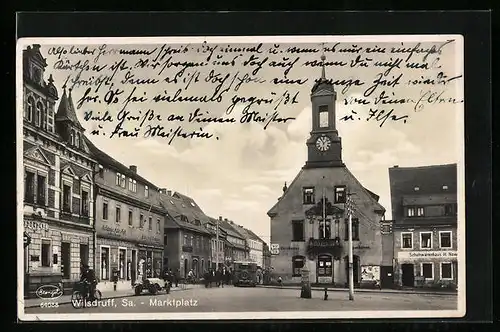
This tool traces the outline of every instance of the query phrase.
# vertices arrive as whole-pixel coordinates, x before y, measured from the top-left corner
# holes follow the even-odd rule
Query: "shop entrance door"
[[[132,250],[131,267],[131,280],[132,284],[134,284],[137,278],[137,252],[136,250]]]
[[[408,287],[414,287],[414,265],[412,264],[403,264],[401,265],[402,271],[402,285]]]
[[[71,273],[71,263],[70,259],[71,255],[70,250],[70,243],[66,242],[62,242],[61,245],[61,262],[63,279],[70,279]]]

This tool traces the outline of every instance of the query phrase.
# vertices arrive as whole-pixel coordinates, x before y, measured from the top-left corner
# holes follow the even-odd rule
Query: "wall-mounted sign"
[[[270,246],[270,250],[279,250],[280,246],[279,244],[271,244]]]
[[[373,282],[371,281],[379,282],[380,280],[380,267],[378,266],[361,266],[361,281],[364,282]]]
[[[160,239],[158,237],[145,235],[144,234],[141,236],[141,240],[144,241],[156,243],[160,243]]]
[[[43,230],[46,231],[49,229],[49,225],[47,223],[36,221],[30,220],[26,220],[25,219],[24,224],[25,229],[30,229],[36,232],[39,231]]]
[[[400,251],[397,255],[398,259],[415,259],[436,258],[454,259],[458,258],[458,252],[456,251]]]
[[[126,235],[126,230],[118,227],[112,227],[106,224],[102,226],[102,230],[111,235],[122,237]]]

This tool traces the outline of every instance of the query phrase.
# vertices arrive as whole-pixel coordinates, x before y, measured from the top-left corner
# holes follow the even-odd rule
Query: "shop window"
[[[301,220],[293,220],[292,223],[292,241],[304,241],[304,222]]]
[[[26,170],[25,177],[25,193],[24,198],[25,202],[30,203],[34,203],[35,193],[35,173],[27,171]]]
[[[51,265],[51,258],[52,254],[51,241],[46,239],[42,239],[41,250],[41,266],[44,267],[50,267]]]
[[[432,279],[434,278],[433,273],[433,263],[422,263],[421,268],[422,266],[422,276],[426,279]]]
[[[109,252],[109,248],[105,247],[101,247],[101,267],[100,265],[101,272],[101,279],[104,280],[109,280],[109,269],[110,259]]]
[[[452,248],[452,241],[451,243],[452,232],[450,231],[443,231],[439,233],[440,237],[440,248]]]
[[[108,218],[108,203],[104,202],[102,208],[102,216],[103,220],[107,220]]]
[[[420,232],[420,245],[421,249],[431,249],[432,247],[432,232]]]
[[[452,263],[448,262],[444,262],[442,263],[441,264],[441,279],[446,279],[450,280],[453,279],[452,267]]]
[[[302,268],[304,267],[305,261],[305,257],[303,256],[295,256],[293,257],[292,258],[292,263],[293,277],[300,277],[301,275]]]
[[[346,186],[335,186],[334,191],[335,189],[335,196],[334,203],[346,203]]]
[[[401,237],[402,248],[407,249],[412,249],[413,247],[413,233],[403,233],[402,232]]]
[[[126,267],[127,269],[126,262],[126,249],[119,249],[119,278],[122,279],[126,279]]]
[[[312,187],[305,187],[307,188],[303,188],[303,204],[314,204],[315,202],[315,195],[314,188]]]

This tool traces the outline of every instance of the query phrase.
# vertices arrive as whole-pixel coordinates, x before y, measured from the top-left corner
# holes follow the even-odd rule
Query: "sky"
[[[270,124],[265,131],[262,124],[256,122],[244,124],[206,124],[202,131],[214,133],[219,139],[189,140],[177,139],[170,145],[164,140],[156,138],[114,139],[102,135],[96,136],[88,134],[97,127],[97,123],[83,120],[86,110],[116,113],[119,107],[89,102],[76,111],[88,137],[95,145],[125,165],[136,165],[139,174],[160,187],[185,194],[193,198],[207,215],[214,217],[222,216],[250,229],[266,242],[270,240],[270,226],[267,211],[274,205],[281,194],[283,185],[292,181],[305,163],[307,156],[306,143],[311,127],[310,91],[314,82],[321,74],[321,68],[300,65],[307,61],[320,60],[321,53],[284,54],[291,59],[300,58],[286,76],[291,79],[309,79],[302,85],[275,86],[268,82],[274,77],[283,77],[283,70],[265,67],[256,75],[266,83],[245,83],[237,91],[231,90],[223,103],[174,103],[130,105],[131,112],[153,106],[158,115],[187,114],[197,108],[225,118],[242,113],[244,105],[237,105],[231,115],[226,114],[232,95],[270,97],[271,90],[281,95],[285,90],[299,92],[296,105],[280,105],[279,110],[282,117],[296,117],[292,122]],[[363,93],[377,74],[383,70],[379,68],[352,68],[348,66],[326,66],[326,76],[335,80],[361,79],[367,82],[364,86],[351,88],[343,94],[341,86],[337,86],[336,120],[343,147],[343,159],[346,165],[364,186],[380,196],[380,202],[387,210],[386,219],[391,219],[391,213],[388,168],[397,165],[402,167],[454,163],[459,161],[462,142],[458,136],[457,121],[463,118],[463,104],[441,103],[427,106],[416,112],[413,104],[396,105],[395,110],[399,115],[408,114],[407,124],[400,121],[387,121],[381,128],[376,121],[340,121],[340,118],[351,113],[366,114],[369,107],[360,105],[345,105],[344,98],[362,98]],[[403,72],[402,84],[385,90],[401,98],[418,98],[424,86],[409,86],[408,80],[428,76],[436,76],[440,70],[451,77],[461,74],[461,63],[457,63],[455,45],[451,43],[443,47],[442,53],[429,55],[426,61],[430,64],[435,60],[442,68],[429,70],[407,69],[394,69],[387,78],[396,77]],[[42,45],[41,52],[47,59],[46,80],[51,73],[60,95],[66,79],[77,74],[76,70],[59,70],[53,67],[59,59],[51,47],[61,45]],[[345,42],[336,47],[336,52],[325,52],[326,62],[345,61],[350,62],[356,55],[337,52],[342,46],[371,47],[402,47],[401,43],[389,43],[376,40],[371,43]],[[88,60],[92,63],[109,65],[122,58],[110,52],[94,63],[95,56],[65,55],[60,58],[73,62]],[[238,63],[228,69],[210,66],[197,69],[202,77],[206,77],[212,69],[224,75],[238,72],[241,77],[253,70]],[[445,91],[443,96],[461,98],[463,80],[459,78],[445,85],[429,87],[434,91]],[[135,78],[172,77],[180,69],[171,67],[158,76],[158,68],[134,70]],[[190,51],[179,56],[174,54],[174,61],[202,61],[207,55],[195,51],[205,46],[198,44],[189,44]],[[179,85],[164,83],[160,85],[137,86],[139,94],[146,90],[149,97],[166,90],[173,94]],[[214,84],[201,80],[183,93],[191,95],[202,95],[214,90]],[[319,43],[280,44],[279,51],[295,46],[320,49]],[[398,57],[388,54],[369,54],[372,61],[388,61]],[[74,86],[72,92],[74,103],[84,95],[85,87]],[[107,49],[133,49],[130,45],[107,44]],[[237,59],[248,58],[249,54],[237,52],[223,55],[226,59],[241,54]],[[250,108],[265,113],[271,110],[270,106],[263,105]],[[153,49],[162,45],[134,45],[134,49]],[[423,61],[424,54],[414,54],[409,61]],[[191,125],[183,123],[185,130],[199,129],[200,124]],[[128,63],[136,63],[138,56],[127,56]],[[123,78],[124,72],[115,76],[115,86],[120,87],[119,75]],[[229,44],[238,48],[256,46],[248,44]],[[441,43],[421,43],[425,49]],[[262,50],[272,48],[274,44],[263,44]],[[268,60],[280,60],[283,54],[278,54]],[[84,78],[94,74],[83,72],[80,77]],[[122,85],[124,90],[130,91],[131,85]],[[324,47],[331,48],[335,43],[330,41]],[[379,87],[370,99],[381,92]],[[405,46],[417,44],[409,41]],[[100,45],[88,45],[93,49]],[[227,43],[218,46],[229,47]],[[103,127],[109,132],[111,127]]]

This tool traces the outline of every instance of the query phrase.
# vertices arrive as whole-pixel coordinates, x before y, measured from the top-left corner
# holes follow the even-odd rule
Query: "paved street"
[[[349,301],[347,292],[339,291],[330,291],[328,301],[323,301],[323,291],[313,291],[313,299],[300,299],[300,290],[292,289],[260,288],[238,288],[230,286],[222,288],[196,288],[173,292],[169,294],[133,296],[123,298],[105,299],[96,307],[75,310],[70,304],[60,304],[58,308],[26,308],[26,314],[38,313],[76,313],[80,312],[93,313],[129,313],[174,312],[227,312],[260,311],[341,311],[364,310],[455,310],[457,306],[457,296],[449,294],[436,295],[426,294],[376,293],[355,293],[355,301]]]

